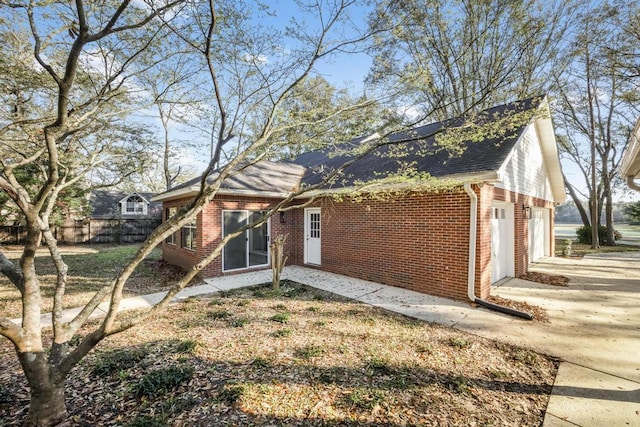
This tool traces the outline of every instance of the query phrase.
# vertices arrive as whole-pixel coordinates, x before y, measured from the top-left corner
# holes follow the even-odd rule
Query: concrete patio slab
[[[327,272],[311,268],[296,266],[285,267],[283,274],[283,278],[310,286],[356,300],[365,295],[382,289],[385,286],[378,283],[362,280]]]
[[[219,290],[223,291],[264,283],[271,282],[272,278],[271,270],[259,270],[235,275],[225,276],[207,279],[205,279],[205,282]]]

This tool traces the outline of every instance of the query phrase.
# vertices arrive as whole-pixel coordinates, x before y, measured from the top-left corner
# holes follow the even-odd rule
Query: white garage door
[[[545,256],[550,255],[550,213],[549,209],[541,208],[532,208],[531,212],[531,216],[528,223],[529,231],[529,262],[534,262]]]
[[[491,211],[491,267],[492,271],[491,278],[492,283],[497,281],[505,277],[514,275],[514,243],[513,204],[503,203],[493,203]]]

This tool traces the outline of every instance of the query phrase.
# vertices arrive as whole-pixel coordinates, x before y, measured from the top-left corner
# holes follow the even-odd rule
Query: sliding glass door
[[[255,228],[249,229],[242,232],[237,236],[231,239],[225,246],[223,252],[223,270],[225,271],[256,266],[268,265],[269,261],[269,219],[265,223]],[[237,231],[246,225],[250,224],[260,219],[264,215],[265,211],[245,211],[236,210],[232,211],[223,211],[223,238]]]

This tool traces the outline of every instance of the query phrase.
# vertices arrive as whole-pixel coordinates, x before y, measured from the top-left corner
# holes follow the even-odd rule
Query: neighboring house
[[[621,161],[619,169],[621,175],[627,184],[629,188],[640,191],[640,183],[636,183],[636,179],[640,179],[640,119],[639,117],[633,131],[630,136],[629,140]]]
[[[221,255],[201,271],[203,278],[269,267],[269,236],[288,234],[285,250],[290,265],[302,265],[435,295],[459,299],[474,296],[486,298],[493,282],[527,272],[529,263],[554,253],[553,222],[554,204],[564,202],[565,195],[555,139],[546,98],[535,98],[489,109],[474,120],[493,126],[493,131],[481,138],[475,136],[461,142],[462,150],[439,148],[432,134],[434,130],[463,126],[462,119],[432,124],[392,135],[389,144],[353,162],[328,191],[343,193],[362,184],[392,175],[408,163],[417,174],[428,172],[435,177],[449,180],[450,186],[436,190],[412,186],[413,190],[390,192],[384,197],[319,197],[303,207],[276,214],[262,226],[249,230],[228,242]],[[243,169],[224,181],[214,200],[189,224],[171,236],[163,244],[163,257],[168,262],[188,269],[199,263],[225,236],[251,221],[293,191],[321,182],[324,175],[342,164],[348,157],[318,151],[303,154],[291,162],[261,161]],[[190,200],[199,188],[199,180],[194,180],[152,198],[163,203],[165,219]],[[523,123],[501,126],[502,118],[525,112],[540,113]],[[310,199],[298,197],[293,204],[300,204]],[[361,144],[361,139],[347,144]]]
[[[162,215],[162,203],[149,201],[153,193],[133,192],[129,193],[104,190],[95,190],[89,194],[89,216],[74,219],[70,218],[55,229],[56,238],[61,242],[70,243],[130,243],[144,241],[153,230],[161,223]]]
[[[123,192],[103,190],[96,190],[91,192],[90,199],[91,218],[99,218],[103,219],[114,218],[132,219],[146,217],[161,217],[162,208],[161,203],[149,201],[154,193],[133,192],[129,193]]]

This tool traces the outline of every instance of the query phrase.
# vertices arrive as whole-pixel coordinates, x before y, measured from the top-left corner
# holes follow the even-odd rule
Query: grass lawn
[[[68,280],[64,301],[65,307],[77,307],[89,301],[93,293],[109,282],[134,255],[139,245],[131,244],[127,245],[59,246],[65,261],[69,267]],[[155,248],[146,260],[141,264],[126,285],[125,296],[129,296],[157,292],[168,288],[179,272],[176,268],[161,261],[161,251]],[[36,264],[40,277],[43,299],[43,312],[52,311],[52,299],[55,283],[55,269],[48,256],[49,252],[46,247],[40,247],[37,252]],[[19,317],[20,309],[20,293],[5,276],[0,274],[0,315],[12,318]],[[21,255],[20,247],[2,247],[3,253],[10,259],[17,263]]]
[[[174,304],[153,320],[106,340],[75,369],[68,380],[69,425],[187,426],[196,425],[400,425],[541,425],[557,368],[557,361],[531,351],[408,318],[287,281],[277,293],[265,285],[188,300]],[[28,402],[28,389],[8,341],[0,338],[0,425],[16,425],[25,416]],[[95,257],[103,250],[77,257]],[[146,280],[159,272],[152,270]]]
[[[640,251],[640,246],[636,245],[620,244],[616,244],[616,246],[602,246],[597,249],[592,249],[590,245],[579,243],[572,238],[572,252],[571,256],[576,257],[581,257],[588,254],[618,252]],[[562,248],[565,243],[566,238],[556,238],[555,252],[556,256],[562,256]]]

